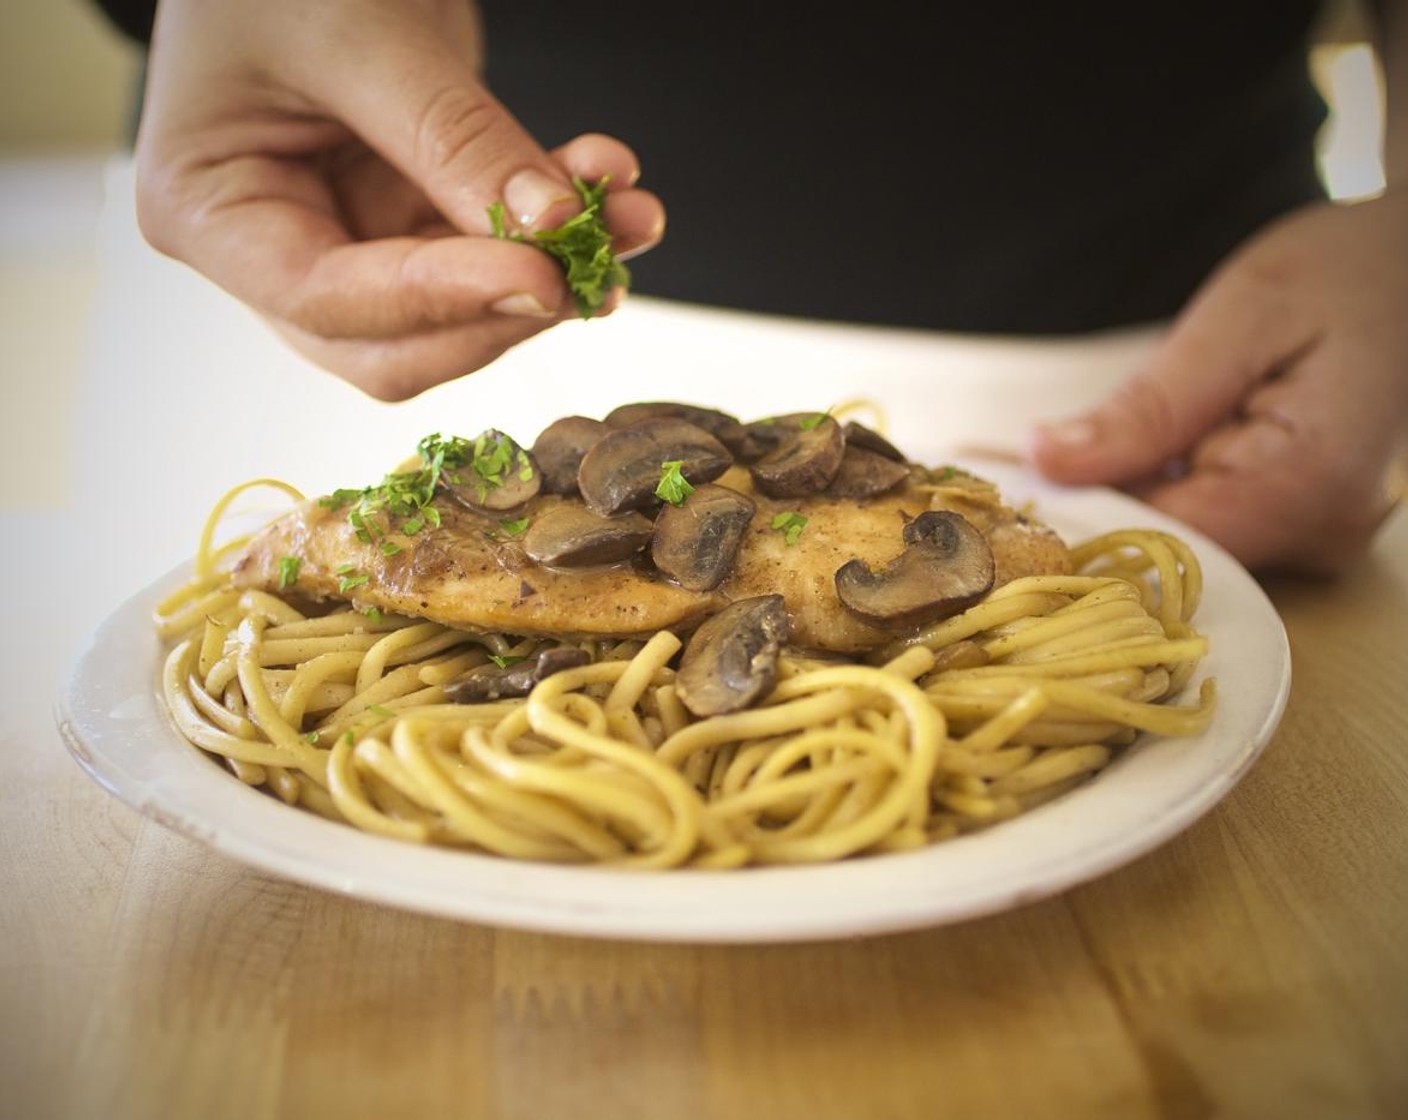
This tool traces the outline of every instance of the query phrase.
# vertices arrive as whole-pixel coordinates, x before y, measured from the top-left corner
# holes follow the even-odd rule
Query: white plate
[[[978,470],[1001,485],[1009,500],[1033,499],[1038,513],[1074,541],[1114,527],[1157,527],[1177,532],[1192,544],[1203,563],[1206,591],[1196,622],[1212,643],[1202,671],[1219,679],[1219,707],[1210,731],[1194,739],[1142,738],[1085,786],[1018,819],[923,850],[825,865],[718,872],[649,872],[541,865],[406,844],[361,833],[293,808],[241,784],[177,734],[166,716],[156,680],[159,649],[149,621],[154,603],[183,577],[176,571],[122,605],[100,628],[78,659],[56,711],[69,751],[92,777],[136,810],[228,857],[315,887],[422,912],[495,925],[590,936],[699,942],[760,942],[833,938],[923,927],[987,914],[1047,896],[1126,864],[1183,830],[1218,802],[1253,762],[1277,726],[1290,688],[1289,649],[1280,619],[1257,583],[1223,550],[1190,530],[1111,490],[1057,490],[1013,469],[983,463]]]

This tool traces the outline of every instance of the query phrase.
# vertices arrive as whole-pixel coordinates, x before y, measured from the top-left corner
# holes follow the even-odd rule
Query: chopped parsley
[[[770,521],[771,528],[782,532],[787,546],[792,546],[796,544],[803,530],[808,522],[807,518],[793,511],[783,511],[774,516]]]
[[[348,563],[338,567],[334,573],[340,576],[338,589],[340,594],[345,594],[352,590],[369,582],[370,576],[365,573],[358,572],[354,564]]]
[[[285,590],[293,586],[297,581],[301,566],[301,560],[298,556],[290,555],[281,556],[278,563],[278,586],[279,590]]]
[[[592,186],[574,175],[573,184],[583,205],[583,210],[556,229],[526,233],[507,230],[504,205],[497,201],[487,209],[495,236],[535,246],[555,258],[564,269],[567,283],[582,318],[589,319],[604,305],[611,291],[617,287],[628,287],[630,282],[629,269],[612,253],[611,236],[601,217],[606,179]]]
[[[803,418],[798,422],[798,426],[801,431],[809,431],[815,429],[829,417],[829,413],[824,412]]]
[[[514,520],[501,520],[499,524],[502,530],[510,537],[516,537],[521,535],[526,531],[530,524],[530,519],[526,517]]]
[[[696,489],[684,477],[682,473],[683,460],[674,460],[661,463],[661,478],[654,491],[656,496],[676,507],[681,506],[685,500]]]
[[[526,452],[509,436],[495,429],[489,429],[476,437],[470,446],[468,462],[481,501],[490,490],[503,486],[509,471],[515,469],[520,481],[527,482],[533,478],[534,468]],[[465,480],[458,474],[446,471],[445,478],[455,485],[465,485]]]
[[[387,474],[379,484],[358,489],[337,489],[329,496],[320,499],[320,506],[334,510],[350,507],[347,518],[359,539],[366,543],[381,539],[399,523],[400,532],[413,536],[427,526],[439,526],[439,513],[431,504],[437,486],[445,472],[469,463],[473,449],[471,442],[461,437],[443,438],[437,433],[424,437],[417,445],[420,467]]]
[[[367,710],[376,715],[385,718],[394,718],[396,713],[390,709],[378,704],[372,704],[368,706]]]
[[[491,653],[487,655],[490,661],[503,670],[526,660],[526,657],[521,655],[497,655]]]
[[[377,624],[381,622],[383,617],[381,611],[376,606],[372,606],[365,609],[362,613],[372,624]]]

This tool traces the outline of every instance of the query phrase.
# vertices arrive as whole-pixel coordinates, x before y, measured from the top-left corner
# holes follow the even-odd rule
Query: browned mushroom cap
[[[736,447],[731,448],[738,462],[745,463],[753,463],[778,447],[792,434],[792,429],[780,426],[770,419],[751,422],[743,426],[741,438]]]
[[[843,430],[848,447],[857,447],[873,452],[893,461],[903,463],[907,462],[907,456],[877,432],[855,421],[848,421],[844,426]]]
[[[836,498],[863,499],[879,495],[895,488],[910,475],[908,463],[899,462],[858,446],[847,443],[839,470],[826,489],[828,495]]]
[[[906,525],[904,531],[905,550],[881,570],[873,572],[861,559],[850,560],[835,573],[835,585],[839,599],[848,610],[868,622],[887,629],[909,629],[957,614],[977,601],[991,589],[996,574],[993,554],[984,536],[961,515],[948,511],[927,511]]]
[[[519,446],[511,437],[495,429],[489,429],[477,436],[472,445],[471,457],[467,462],[445,469],[441,476],[441,485],[458,501],[471,508],[484,511],[499,512],[515,509],[537,495],[541,486],[541,474],[528,451]]]
[[[824,413],[814,411],[775,415],[752,421],[742,426],[742,437],[739,446],[734,449],[737,460],[744,463],[755,462],[766,454],[777,449],[805,425],[815,425]]]
[[[589,448],[609,431],[607,425],[600,421],[583,416],[573,415],[560,418],[542,430],[534,444],[531,453],[542,475],[543,492],[561,494],[576,494],[578,490],[577,475],[581,459]]]
[[[735,454],[744,437],[744,426],[737,417],[720,410],[681,402],[667,401],[625,403],[610,411],[603,420],[611,428],[626,427],[644,420],[662,417],[671,417],[684,420],[706,430],[717,438]]]
[[[577,502],[565,502],[546,508],[534,517],[522,540],[524,550],[536,563],[566,567],[577,567],[618,562],[633,556],[650,542],[653,528],[648,518],[634,512],[612,517],[599,516]]]
[[[788,634],[788,620],[783,597],[776,594],[737,600],[702,624],[687,641],[675,682],[678,696],[692,714],[702,718],[742,710],[770,693],[776,682],[778,656]]]
[[[657,417],[612,431],[586,452],[578,470],[578,485],[583,498],[594,511],[605,516],[653,504],[664,463],[679,461],[681,475],[693,485],[716,480],[733,462],[727,448],[715,436],[693,424],[673,417]]]
[[[688,590],[707,591],[717,586],[730,571],[744,531],[754,515],[757,506],[750,498],[730,488],[715,484],[705,484],[696,488],[680,506],[665,504],[655,519],[651,555],[656,568]]]
[[[818,493],[826,488],[839,470],[844,452],[844,437],[840,426],[832,417],[822,414],[813,414],[810,421],[803,421],[776,449],[769,452],[750,466],[750,472],[758,489],[770,497],[799,497]]]
[[[586,651],[574,646],[558,646],[539,649],[523,660],[512,664],[489,663],[472,668],[444,686],[447,696],[455,703],[477,703],[526,696],[534,686],[555,673],[587,664],[590,659]]]

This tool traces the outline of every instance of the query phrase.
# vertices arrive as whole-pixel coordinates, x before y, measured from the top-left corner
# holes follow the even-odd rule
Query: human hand
[[[1037,430],[1031,456],[1040,472],[1061,483],[1114,483],[1211,536],[1250,568],[1327,574],[1342,570],[1364,553],[1394,503],[1395,474],[1408,441],[1408,191],[1356,204],[1320,204],[1296,212],[1256,235],[1213,274],[1172,326],[1147,366],[1090,414]]]
[[[598,134],[583,135],[550,153],[543,150],[478,80],[482,36],[469,0],[324,0],[311,4],[256,0],[238,4],[163,0],[159,6],[136,154],[138,219],[144,234],[155,248],[194,267],[264,316],[296,349],[377,398],[398,400],[480,367],[547,326],[576,313],[558,263],[536,248],[492,237],[487,209],[498,200],[523,229],[554,228],[581,208],[570,177],[608,182],[603,214],[617,253],[626,257],[653,246],[663,234],[664,211],[656,197],[634,186],[639,172],[634,154],[621,142]]]

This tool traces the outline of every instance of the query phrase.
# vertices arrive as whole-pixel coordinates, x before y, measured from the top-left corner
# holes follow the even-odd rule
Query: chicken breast
[[[728,575],[711,591],[688,591],[653,568],[647,551],[625,561],[570,568],[537,563],[529,556],[520,534],[522,521],[532,522],[579,498],[540,493],[510,514],[479,512],[442,493],[433,499],[441,524],[410,535],[397,531],[378,541],[361,540],[345,511],[309,501],[271,524],[251,541],[233,571],[238,585],[278,590],[290,567],[284,558],[298,558],[294,594],[317,600],[347,600],[359,608],[417,616],[467,630],[565,638],[644,638],[664,628],[685,634],[729,602],[758,595],[781,594],[786,602],[793,646],[853,654],[886,643],[896,635],[861,619],[840,603],[835,584],[836,570],[854,558],[878,569],[904,550],[903,527],[926,510],[949,510],[961,514],[983,534],[993,551],[997,586],[1018,576],[1069,571],[1067,548],[1056,532],[1007,506],[991,483],[959,471],[936,476],[916,466],[902,484],[879,496],[861,499],[816,495],[774,499],[758,492],[746,467],[734,466],[715,481],[752,499],[757,511],[744,531]]]
[[[885,644],[896,636],[856,618],[839,600],[835,580],[837,569],[857,557],[873,570],[888,564],[904,550],[903,526],[927,510],[947,510],[961,514],[982,532],[993,552],[998,586],[1020,576],[1069,572],[1068,548],[1055,532],[1004,504],[996,489],[982,480],[960,473],[939,487],[926,483],[920,471],[895,491],[866,499],[840,500],[823,496],[783,499],[769,499],[752,489],[747,471],[736,467],[720,481],[751,494],[759,508],[746,533],[732,572],[722,587],[729,601],[778,592],[787,602],[793,643],[826,651],[857,652]],[[777,514],[795,512],[807,520],[793,545],[772,525]]]

